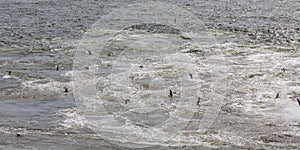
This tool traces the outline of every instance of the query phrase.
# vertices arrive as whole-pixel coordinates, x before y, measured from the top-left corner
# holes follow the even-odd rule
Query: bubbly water
[[[151,149],[206,149],[210,148],[269,149],[298,149],[300,141],[300,107],[295,99],[300,98],[300,71],[299,34],[300,2],[295,0],[273,1],[159,1],[154,2],[136,1],[80,1],[16,0],[12,1],[4,0],[1,3],[0,72],[0,149],[130,149],[134,148]]]

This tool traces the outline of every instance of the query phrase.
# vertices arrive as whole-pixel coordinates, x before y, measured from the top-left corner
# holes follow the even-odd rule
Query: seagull
[[[192,79],[193,77],[192,73],[189,73],[190,78]]]
[[[65,91],[64,90],[65,93],[69,92],[69,89],[66,87],[64,87]]]
[[[88,54],[91,55],[92,55],[92,53],[89,49],[88,51]]]
[[[124,100],[125,104],[130,103],[130,101],[131,100],[128,99]]]
[[[56,71],[60,70],[59,69],[59,65],[61,64],[57,64],[56,67]]]
[[[198,97],[197,104],[199,107],[200,103],[200,97]]]
[[[9,74],[4,75],[3,78],[8,79],[6,78],[11,78],[11,75],[12,71],[5,71]]]
[[[21,137],[23,135],[20,133],[16,133],[16,137]]]
[[[167,97],[172,98],[173,97],[173,93],[172,90],[169,90],[169,96]]]
[[[12,71],[5,71],[9,74],[7,75],[11,75]]]
[[[278,92],[275,98],[279,98],[279,94]]]
[[[300,99],[297,98],[297,100],[300,107]]]

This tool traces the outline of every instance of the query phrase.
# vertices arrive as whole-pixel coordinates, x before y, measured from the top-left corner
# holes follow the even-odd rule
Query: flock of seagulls
[[[282,68],[281,71],[283,71],[279,74],[283,75],[283,73],[285,73],[287,69],[286,68]],[[279,98],[280,98],[280,93],[277,93],[275,97],[276,99]],[[299,107],[300,105],[300,99],[299,98],[295,99],[297,100]]]
[[[12,75],[12,71],[8,70],[10,71],[5,71],[8,73],[4,76],[8,78]],[[55,66],[57,72],[58,71],[60,70],[60,65],[62,65],[60,63]],[[64,88],[64,92],[67,93],[69,92],[69,88],[65,87],[62,88]]]
[[[168,97],[171,99],[173,98],[173,92],[174,91],[170,90],[169,91]],[[59,71],[60,69],[60,65],[62,64],[57,64],[56,67],[56,71]],[[64,92],[67,93],[69,92],[69,88],[65,87],[62,88],[64,88]],[[197,106],[200,106],[200,99],[198,96],[198,99],[196,103]],[[5,71],[7,72],[7,76],[11,76],[12,72],[13,71]],[[124,104],[127,104],[131,102],[129,101],[131,100],[127,99],[123,101],[126,103]],[[193,79],[193,75],[194,74],[190,73],[188,74],[191,79]],[[280,93],[277,93],[275,97],[276,99],[280,97]],[[281,69],[284,74],[287,69],[283,68]],[[300,107],[300,99],[298,98],[296,99]],[[88,54],[91,55],[92,55],[91,51],[88,51]],[[141,65],[138,67],[142,69],[144,67]]]
[[[173,92],[170,88],[168,96],[171,100],[173,98],[173,94],[176,92]],[[200,106],[201,104],[201,99],[199,96],[196,103],[197,106]],[[56,67],[56,71],[59,71],[60,69],[60,65],[62,64],[57,64]],[[65,87],[62,88],[64,88],[64,92],[67,93],[69,92],[69,88]],[[12,71],[5,71],[7,72],[7,76],[11,76],[12,75]],[[127,99],[125,100],[124,101],[125,105],[126,104],[130,103],[130,101],[131,100]],[[16,137],[20,137],[23,135],[20,133],[16,133]],[[194,74],[190,73],[188,74],[191,79],[193,79],[193,75]],[[280,93],[277,93],[275,97],[276,99],[280,97]],[[299,107],[300,105],[300,98],[295,99],[297,100]],[[284,74],[286,70],[287,69],[283,68],[281,70]],[[88,54],[91,55],[92,55],[91,51],[88,51]],[[138,67],[142,69],[144,67],[141,65]]]

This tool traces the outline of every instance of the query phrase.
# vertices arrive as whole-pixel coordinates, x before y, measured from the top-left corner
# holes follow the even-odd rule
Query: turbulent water
[[[42,0],[1,0],[0,5],[0,67],[0,149],[173,149],[299,149],[300,141],[300,107],[296,99],[300,97],[300,2],[296,0],[246,1],[230,1],[226,0],[212,1],[138,1]]]

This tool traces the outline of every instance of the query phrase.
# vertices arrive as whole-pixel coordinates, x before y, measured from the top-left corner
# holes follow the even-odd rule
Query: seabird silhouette
[[[172,90],[169,90],[169,94],[168,97],[171,98],[173,97],[173,93]]]
[[[7,75],[11,75],[12,71],[5,71],[9,74]]]
[[[190,78],[192,79],[193,77],[192,73],[189,73]]]
[[[300,99],[298,97],[297,100],[300,107]]]
[[[69,92],[69,89],[66,87],[64,87],[65,91],[64,90],[65,93]]]
[[[22,136],[21,133],[16,133],[16,137],[21,137]]]
[[[130,103],[130,101],[131,100],[128,99],[124,100],[125,104]]]
[[[279,98],[279,93],[277,93],[275,98]]]
[[[56,67],[56,71],[60,70],[59,69],[59,65],[61,64],[57,64]]]
[[[200,97],[198,97],[197,104],[199,107],[200,103]]]
[[[87,50],[89,55],[92,55],[92,52],[89,50]]]

